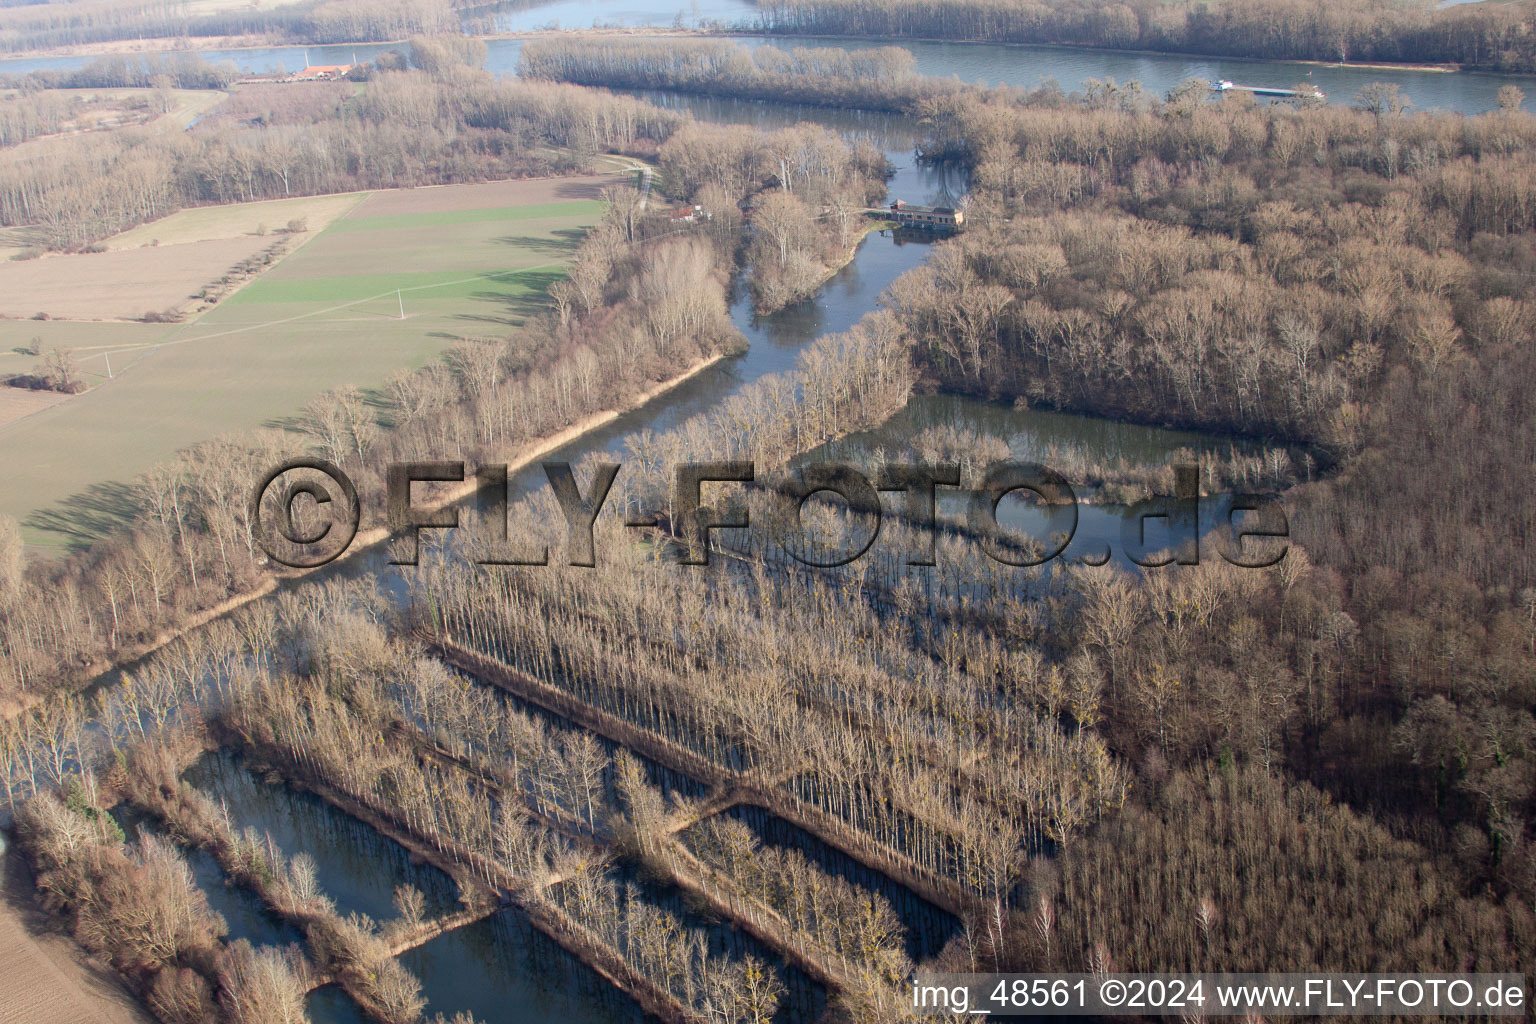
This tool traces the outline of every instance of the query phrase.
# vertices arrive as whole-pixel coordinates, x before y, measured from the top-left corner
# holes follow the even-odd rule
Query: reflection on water
[[[829,456],[852,458],[869,455],[877,448],[901,450],[923,431],[938,427],[951,427],[1002,440],[1017,460],[1046,461],[1056,452],[1084,455],[1109,464],[1120,460],[1139,465],[1158,464],[1183,449],[1224,454],[1232,444],[1246,450],[1245,444],[1213,435],[1024,407],[952,394],[916,395],[907,406],[875,431],[862,432],[825,445],[820,451]]]
[[[608,877],[615,883],[619,917],[626,922],[620,944],[628,943],[630,949],[644,949],[652,934],[627,928],[648,918],[636,904],[659,910],[674,919],[684,935],[702,936],[709,961],[718,965],[754,957],[776,977],[783,990],[772,1020],[775,1024],[796,1024],[821,1020],[827,1004],[827,991],[798,967],[785,961],[768,946],[723,920],[692,895],[667,882],[654,878],[646,868],[625,862],[611,869]]]
[[[841,269],[817,295],[765,317],[754,316],[744,286],[733,287],[730,316],[749,341],[749,351],[721,362],[645,406],[624,415],[544,457],[548,460],[578,460],[587,453],[599,452],[621,460],[628,455],[630,441],[640,430],[665,431],[715,407],[719,402],[767,374],[789,372],[802,350],[824,333],[847,330],[866,313],[876,308],[880,294],[901,274],[921,264],[930,248],[925,244],[899,244],[888,235],[869,235],[861,244],[852,263]],[[514,475],[508,484],[512,500],[544,486],[546,478],[537,464]]]
[[[298,930],[268,910],[257,895],[247,887],[230,883],[222,868],[211,854],[203,849],[178,847],[192,870],[196,884],[205,895],[212,909],[223,916],[228,926],[226,941],[247,940],[254,946],[265,945],[278,946],[303,942],[303,936]],[[144,833],[165,836],[157,821],[125,803],[111,809],[111,813],[131,843]]]
[[[641,1020],[637,1006],[509,910],[443,936],[403,956],[406,966],[422,980],[429,1013],[469,1011],[485,1022],[599,1024]],[[787,372],[807,345],[826,332],[845,330],[877,305],[878,297],[899,275],[923,262],[928,246],[875,235],[862,243],[854,260],[812,298],[768,317],[754,317],[739,281],[732,292],[731,316],[750,342],[749,350],[545,458],[575,460],[593,450],[621,456],[637,430],[666,431],[768,373]],[[268,833],[285,853],[306,851],[316,859],[320,884],[342,913],[360,911],[382,921],[391,917],[394,886],[411,883],[427,894],[430,914],[452,907],[453,882],[437,869],[412,864],[405,849],[308,794],[257,780],[235,756],[219,751],[190,769],[187,779],[227,806],[233,822]],[[929,426],[955,426],[1002,438],[1015,459],[1040,459],[1055,451],[1084,452],[1101,461],[1161,462],[1180,449],[1221,450],[1230,442],[1187,433],[1011,407],[951,396],[919,397],[881,429],[839,441],[820,452],[858,463],[882,448],[895,451]],[[1085,77],[1137,79],[1159,93],[1186,77],[1223,77],[1251,84],[1290,84],[1307,74],[1298,66],[1019,47],[911,44],[922,71],[976,81],[1033,85],[1050,76],[1075,89]],[[889,193],[915,203],[963,191],[963,182],[944,169],[919,167],[911,154],[920,137],[913,123],[898,116],[647,93],[654,101],[710,120],[776,126],[806,119],[885,149],[896,169]],[[1339,103],[1366,81],[1397,81],[1419,107],[1444,106],[1473,112],[1489,109],[1504,77],[1316,68],[1310,78]],[[232,937],[284,942],[286,930],[225,885],[216,865],[193,860],[201,884],[230,923]],[[272,48],[212,54],[253,70],[369,59],[395,46]],[[1109,547],[1122,559],[1122,509],[1082,506],[1070,555],[1100,555]],[[763,820],[758,822],[765,841],[801,844],[824,866],[886,892],[889,882],[857,872],[830,849],[819,849]],[[334,987],[312,993],[307,1006],[314,1024],[354,1024],[363,1018],[351,1000]],[[914,954],[927,956],[953,926],[897,893],[903,913],[929,922],[915,929]],[[581,6],[581,18],[674,17],[676,10],[633,1]],[[1045,536],[1044,514],[1010,498],[999,511],[1003,526]],[[383,586],[403,595],[399,567],[382,567],[383,553],[345,564],[332,571],[379,574]],[[491,41],[489,67],[502,74],[514,69],[522,44],[514,40]],[[83,57],[0,62],[0,71],[80,65]],[[736,0],[707,0],[694,9],[702,19],[739,4]],[[1202,527],[1207,528],[1225,512],[1220,500],[1202,502]],[[516,17],[549,19],[572,4],[533,7]],[[513,480],[514,492],[544,482],[540,471]],[[797,39],[795,45],[876,45]],[[1147,537],[1152,548],[1161,541],[1154,524]]]
[[[1118,564],[1133,569],[1132,554],[1141,559],[1193,536],[1193,523],[1156,518],[1146,519],[1144,532],[1132,546],[1126,543],[1126,529],[1140,529],[1129,509],[1118,505],[1089,504],[1094,495],[1071,470],[1081,462],[1138,467],[1170,466],[1186,457],[1252,451],[1254,444],[1239,439],[1007,405],[961,395],[937,394],[917,396],[881,427],[829,442],[796,461],[843,461],[870,475],[881,460],[910,460],[913,439],[932,428],[950,428],[1006,443],[1009,460],[1040,463],[1067,476],[1078,499],[1075,518],[1059,511],[1055,515],[1015,494],[1003,499],[997,510],[998,524],[1013,536],[1028,535],[1053,550],[1052,534],[1072,530],[1072,541],[1062,552],[1062,559],[1084,558],[1098,562],[1107,550]],[[1199,501],[1199,536],[1229,523],[1230,500],[1216,495]],[[959,489],[939,489],[940,514],[958,523],[967,519],[967,499]],[[906,499],[893,492],[882,498],[887,513],[898,513]],[[984,466],[978,466],[962,479],[962,486],[974,487]],[[885,541],[879,538],[871,552],[878,557]]]
[[[913,53],[919,74],[955,78],[975,85],[1036,87],[1052,79],[1066,91],[1079,90],[1088,79],[1139,82],[1147,93],[1159,98],[1181,82],[1192,78],[1204,81],[1228,80],[1241,85],[1288,88],[1304,81],[1322,90],[1330,103],[1350,105],[1359,89],[1373,82],[1396,83],[1418,110],[1440,109],[1472,114],[1497,109],[1497,91],[1503,84],[1517,84],[1529,94],[1536,86],[1536,76],[1358,67],[1042,46],[842,39],[768,39],[770,45],[862,49],[899,44]]]
[[[312,1024],[370,1024],[369,1019],[352,999],[339,986],[329,985],[318,989],[311,993],[306,1002],[306,1014]]]
[[[517,910],[509,910],[448,933],[402,955],[402,963],[421,980],[428,1014],[467,1011],[486,1024],[640,1024],[647,1019],[630,999],[535,928]]]
[[[915,964],[938,953],[961,928],[961,922],[951,914],[929,903],[880,872],[869,869],[839,849],[761,807],[740,805],[727,812],[729,816],[747,824],[763,845],[797,851],[822,870],[888,901],[906,929],[905,951]]]
[[[236,829],[253,827],[259,835],[270,835],[273,843],[288,857],[302,850],[315,859],[319,884],[341,915],[359,911],[380,922],[394,917],[393,894],[396,886],[412,884],[426,895],[428,917],[453,909],[457,894],[456,884],[438,868],[413,863],[405,848],[311,794],[257,779],[239,756],[222,749],[204,756],[184,776],[191,784],[225,806]]]
[[[963,174],[959,168],[918,165],[914,152],[926,135],[910,118],[894,114],[752,100],[710,97],[651,90],[630,93],[663,108],[688,112],[700,120],[773,129],[808,121],[836,131],[852,142],[870,142],[885,152],[896,173],[888,183],[888,196],[916,203],[929,203],[946,192],[956,199],[966,191]]]

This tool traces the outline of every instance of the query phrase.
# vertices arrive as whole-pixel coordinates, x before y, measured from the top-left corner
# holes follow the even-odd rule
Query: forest
[[[784,49],[768,46],[751,47],[717,40],[650,40],[621,37],[601,40],[554,37],[527,41],[520,55],[519,76],[622,89],[652,89],[842,108],[855,108],[905,112],[921,100],[964,90],[960,83],[918,75],[913,54],[900,47],[849,50],[827,47]]]
[[[5,688],[28,705],[0,725],[0,775],[45,896],[83,944],[111,962],[165,1022],[284,1020],[315,985],[333,982],[383,1024],[422,1020],[420,986],[392,953],[503,904],[662,1021],[901,1021],[905,974],[917,963],[948,970],[1521,971],[1536,952],[1536,564],[1531,553],[1536,315],[1527,296],[1536,265],[1536,123],[1511,85],[1488,114],[1409,113],[1390,86],[1366,87],[1351,106],[1258,103],[1192,81],[1163,97],[1101,83],[1081,92],[916,88],[910,114],[928,134],[923,151],[967,171],[966,227],[891,285],[880,308],[711,407],[630,439],[612,508],[667,510],[639,533],[618,515],[597,520],[598,566],[468,566],[458,550],[427,551],[403,595],[341,575],[288,587],[158,647],[114,685],[78,694],[81,672],[262,579],[241,488],[295,442],[277,431],[200,447],[143,482],[137,527],[59,565],[25,564],[14,525],[0,523],[0,617]],[[749,262],[761,306],[804,289],[856,235],[884,179],[883,154],[811,125],[772,130],[702,123],[570,84],[485,84],[459,107],[422,71],[380,73],[361,97],[404,131],[446,109],[470,128],[641,149],[672,196],[712,214],[679,230],[619,188],[542,317],[509,338],[462,341],[445,361],[392,380],[382,420],[356,391],[324,396],[304,417],[302,447],[336,461],[361,481],[364,508],[383,508],[380,465],[457,453],[490,460],[739,345],[725,303],[729,271]],[[705,565],[674,564],[705,547],[667,504],[676,463],[752,459],[766,473],[887,420],[923,390],[1217,432],[1263,445],[1203,472],[1201,487],[1278,491],[1293,541],[1278,565],[1248,570],[1214,558],[1135,573],[1116,564],[1013,567],[976,554],[953,522],[928,535],[899,520],[887,553],[834,569],[809,566],[774,541],[724,534]],[[182,773],[210,748],[234,750],[268,786],[310,793],[452,877],[457,907],[435,917],[407,890],[388,921],[341,913],[316,886],[303,856],[242,832]],[[555,78],[627,69],[646,84],[751,89],[763,82],[905,74],[899,62],[824,54],[820,70],[700,44],[535,48],[528,61]],[[287,952],[230,944],[186,876],[190,851],[203,850],[306,938]],[[972,482],[1001,442],[955,429],[926,431],[882,461],[938,456]],[[559,551],[562,520],[548,491],[533,491],[511,513]],[[171,838],[125,841],[107,811],[122,801],[156,819]],[[1101,483],[1165,487],[1168,476],[1072,465]],[[898,902],[948,926],[929,949]],[[860,517],[834,509],[816,521],[845,537]],[[925,541],[939,556],[919,575],[902,554]],[[765,842],[767,819],[803,838],[790,850]]]
[[[1533,126],[1510,91],[1498,111],[1477,117],[1405,115],[1370,89],[1353,109],[1261,107],[1237,98],[1210,105],[1191,91],[1151,105],[1133,94],[1101,94],[1083,107],[1057,95],[965,97],[930,115],[973,168],[969,229],[892,291],[922,370],[947,386],[1116,415],[1198,423],[1285,438],[1330,471],[1287,492],[1295,537],[1307,552],[1272,598],[1251,601],[1203,647],[1194,622],[1154,610],[1156,583],[1109,582],[1081,611],[1075,648],[1093,654],[1108,672],[1102,722],[1112,748],[1141,761],[1136,814],[1043,869],[1037,929],[1021,931],[1015,957],[1108,955],[1116,964],[1191,964],[1215,943],[1225,964],[1386,963],[1420,948],[1478,957],[1530,957],[1532,686],[1536,640],[1530,494],[1498,467],[1530,464],[1531,326],[1525,279],[1533,214],[1527,160]],[[1362,886],[1408,877],[1400,858],[1456,895],[1443,916],[1407,925],[1428,947],[1383,942],[1381,913],[1409,914],[1412,892],[1338,890],[1323,903],[1344,916],[1325,925],[1284,906],[1293,885],[1357,862]],[[1317,869],[1292,868],[1279,848],[1268,866],[1180,868],[1233,856],[1241,829],[1288,836],[1293,826],[1238,817],[1275,814],[1315,832]],[[1111,915],[1059,916],[1051,900],[1134,890],[1139,898]],[[1401,843],[1388,854],[1347,852],[1362,828],[1384,830]],[[1229,682],[1281,717],[1228,707]],[[1231,879],[1256,869],[1273,880],[1234,891]],[[1146,929],[1145,922],[1178,920],[1184,930]],[[1059,919],[1064,942],[1043,935]]]
[[[438,59],[430,72],[419,67],[376,73],[359,96],[317,82],[243,95],[236,104],[257,103],[244,117],[218,116],[182,135],[124,132],[86,134],[50,140],[46,149],[0,150],[0,226],[33,225],[48,249],[77,250],[103,238],[185,207],[368,189],[533,176],[577,169],[603,151],[652,152],[682,120],[678,116],[632,99],[544,83],[500,82],[467,64]],[[107,79],[112,66],[77,72],[78,79]],[[174,84],[195,87],[205,65],[189,65],[192,75]],[[428,44],[411,48],[419,66],[425,52],[437,53]]]
[[[371,71],[360,96],[343,83],[244,86],[182,138],[117,133],[53,138],[46,150],[0,151],[0,225],[29,225],[42,248],[79,251],[110,235],[186,207],[346,191],[542,175],[582,169],[597,153],[616,152],[657,159],[680,197],[708,209],[717,238],[736,240],[744,210],[754,226],[752,289],[758,310],[770,313],[807,294],[850,258],[855,244],[869,226],[860,211],[884,198],[885,157],[867,144],[852,144],[825,129],[805,124],[771,132],[704,125],[630,97],[533,79],[498,81],[471,66],[485,51],[418,38],[409,47],[409,68]],[[42,124],[58,104],[47,90],[12,102],[17,124]],[[89,66],[69,80],[134,80],[139,68]],[[206,65],[186,65],[185,81],[197,82]]]
[[[142,5],[113,0],[81,0],[67,4],[31,3],[0,5],[0,50],[23,51],[82,45],[129,39],[206,40],[210,45],[223,37],[254,37],[271,42],[312,43],[387,41],[459,30],[458,6],[450,0],[306,0],[265,9],[252,5],[215,5],[212,10],[194,14],[174,4]]]
[[[1529,1],[1441,6],[1434,3],[1379,0],[1342,4],[1318,0],[1174,0],[1127,0],[1108,4],[1091,0],[963,0],[872,2],[868,0],[771,0],[760,5],[760,21],[770,33],[1069,45],[1253,58],[1325,61],[1448,63],[1507,71],[1536,70],[1536,50],[1531,31],[1533,8]]]
[[[806,122],[771,131],[696,122],[681,127],[657,150],[658,165],[675,194],[731,221],[740,220],[743,209],[750,229],[746,255],[755,310],[760,314],[773,312],[810,294],[853,255],[854,246],[874,225],[863,210],[885,198],[886,156],[869,142],[851,143],[831,130]]]

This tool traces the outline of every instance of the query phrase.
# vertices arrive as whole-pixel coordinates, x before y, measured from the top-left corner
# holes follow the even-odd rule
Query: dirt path
[[[0,856],[0,1024],[151,1024],[151,1019],[107,970],[90,966],[78,946],[67,936],[50,930],[48,920],[31,902],[31,888],[23,867],[14,855]]]

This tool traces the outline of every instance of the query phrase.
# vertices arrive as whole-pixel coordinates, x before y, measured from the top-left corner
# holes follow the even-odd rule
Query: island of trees
[[[1448,63],[1507,71],[1536,70],[1531,30],[1533,9],[1528,1],[1444,6],[1429,1],[1403,3],[1387,0],[1335,5],[1324,0],[1226,0],[1218,4],[1195,0],[1128,0],[1104,4],[1095,0],[959,0],[875,2],[871,0],[773,0],[762,5],[761,21],[769,32],[873,38],[939,39],[1068,45],[1270,59],[1325,61]]]

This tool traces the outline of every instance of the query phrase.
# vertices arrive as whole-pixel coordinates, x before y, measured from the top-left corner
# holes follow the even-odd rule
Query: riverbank
[[[396,46],[403,48],[409,46],[409,39],[378,39],[337,42],[303,42],[268,34],[256,34],[237,36],[188,37],[184,36],[127,39],[35,49],[0,52],[0,61],[75,57],[154,56],[188,54],[212,54],[258,49]],[[661,38],[757,34],[748,30],[722,29],[704,29],[694,30],[655,27],[534,29],[484,34],[471,37],[486,41],[519,40],[553,35],[604,36],[634,35]]]
[[[763,38],[792,45],[797,40],[822,40],[900,46],[907,43],[948,44],[1095,53],[1211,61],[1216,60],[1260,64],[1289,64],[1301,66],[1317,66],[1350,70],[1423,71],[1443,73],[1483,69],[1448,63],[1411,63],[1335,62],[1312,59],[1272,57],[1252,57],[1229,54],[1091,46],[1079,44],[921,36],[878,36],[860,37],[814,33],[785,33],[746,28],[715,30],[699,30],[693,34]]]
[[[887,217],[867,217],[866,221],[856,233],[850,245],[827,265],[827,271],[817,283],[814,294],[822,289],[856,258],[859,248],[869,235],[877,231],[894,230],[898,225]]]
[[[579,439],[583,435],[608,424],[689,380],[726,357],[727,353],[721,352],[700,360],[681,373],[657,384],[643,392],[624,408],[606,410],[592,415],[540,441],[505,464],[509,477],[543,456]],[[413,507],[425,513],[437,511],[459,503],[473,496],[479,486],[478,480],[471,479],[441,492],[434,500]],[[392,534],[388,527],[375,527],[359,533],[343,555],[330,565],[351,558],[390,539]],[[295,580],[316,570],[296,570],[284,574],[285,578]]]
[[[744,37],[759,38],[792,46],[797,40],[818,40],[899,46],[908,43],[979,45],[1019,48],[1243,62],[1375,71],[1449,73],[1473,70],[1502,74],[1493,70],[1448,63],[1339,62],[1312,59],[1253,57],[1214,53],[1104,47],[1060,43],[911,36],[854,37],[814,33],[777,33],[745,26],[687,29],[648,26],[535,29],[488,33],[473,37],[486,41],[521,40],[551,36],[629,36],[655,38]],[[376,39],[326,43],[296,41],[264,34],[241,36],[209,36],[207,42],[183,36],[119,40],[1,53],[0,60],[198,53],[213,54],[259,48],[375,46],[409,46],[409,39]]]
[[[290,44],[263,34],[239,36],[212,36],[193,39],[184,36],[140,38],[11,51],[0,54],[0,60],[46,59],[68,57],[93,57],[190,54],[227,50],[235,51],[247,49],[300,44]]]
[[[812,287],[802,294],[793,294],[777,305],[769,306],[759,304],[754,298],[753,311],[756,316],[770,316],[796,303],[805,301],[820,293],[834,278],[856,258],[859,248],[868,235],[878,230],[890,229],[896,227],[895,223],[885,218],[872,218],[863,224],[848,247],[823,263],[824,271],[815,281]]]

